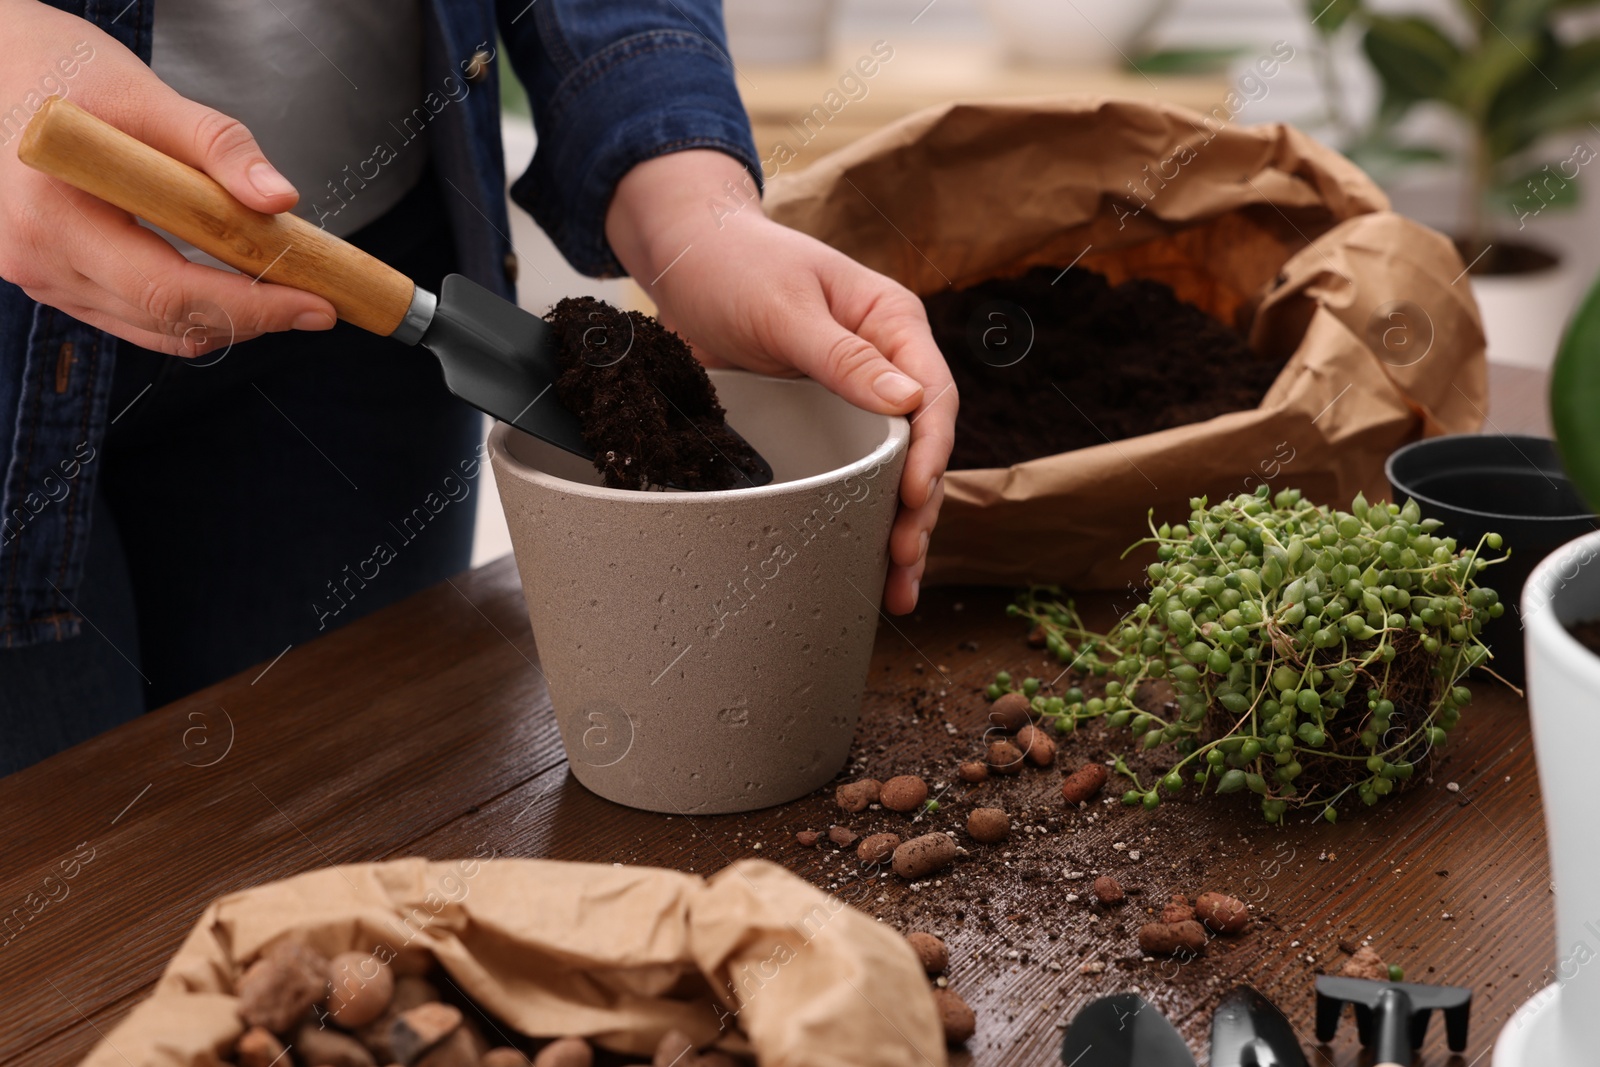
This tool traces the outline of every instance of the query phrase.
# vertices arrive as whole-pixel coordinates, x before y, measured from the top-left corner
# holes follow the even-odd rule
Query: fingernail
[[[927,495],[925,500],[932,500],[937,491],[940,478],[938,476],[931,478],[928,486]]]
[[[248,177],[251,184],[260,195],[268,197],[277,197],[285,195],[294,195],[296,191],[293,185],[270,164],[263,161],[253,164],[248,171]]]
[[[298,314],[291,323],[292,329],[306,331],[318,331],[331,329],[335,323],[335,319],[323,311],[306,311]]]
[[[911,590],[911,602],[913,609],[918,602],[920,589],[920,579],[912,581]]]
[[[873,384],[873,391],[885,401],[894,405],[901,405],[920,391],[921,387],[911,378],[896,371],[887,371],[876,379]]]
[[[928,531],[923,531],[920,536],[918,557],[922,558],[926,556],[930,540],[930,535]]]

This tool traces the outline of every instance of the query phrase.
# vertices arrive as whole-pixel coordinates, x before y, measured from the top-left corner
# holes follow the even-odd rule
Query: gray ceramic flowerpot
[[[596,794],[632,807],[685,814],[745,811],[789,801],[827,783],[843,765],[854,732],[878,619],[889,537],[909,435],[907,420],[862,412],[812,382],[713,369],[712,377],[733,427],[769,460],[776,476],[770,486],[706,493],[642,492],[601,488],[591,464],[501,424],[490,435],[491,455],[544,675],[573,774]]]

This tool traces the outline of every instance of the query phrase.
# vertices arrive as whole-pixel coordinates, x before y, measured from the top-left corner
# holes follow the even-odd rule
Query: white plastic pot
[[[878,621],[889,539],[909,436],[907,420],[861,411],[810,380],[771,378],[732,370],[710,371],[730,424],[771,463],[776,477],[767,486],[711,492],[651,492],[604,488],[589,462],[499,423],[489,436],[491,455],[539,657],[572,774],[589,790],[627,806],[682,815],[746,811],[786,802],[828,783],[844,765],[853,738]]]
[[[1580,280],[1576,272],[1563,261],[1544,270],[1520,274],[1469,276],[1474,296],[1479,306],[1486,338],[1488,359],[1494,362],[1548,370],[1551,366],[1563,332],[1579,297]]]
[[[1600,534],[1599,530],[1568,543],[1534,568],[1521,602],[1527,658],[1527,689],[1555,889],[1557,938],[1553,970],[1556,981],[1535,995],[1507,1024],[1496,1043],[1494,1067],[1587,1067],[1595,1063],[1600,1043],[1600,835],[1592,800],[1593,754],[1600,750],[1600,658],[1579,643],[1566,628],[1570,624],[1600,617]]]

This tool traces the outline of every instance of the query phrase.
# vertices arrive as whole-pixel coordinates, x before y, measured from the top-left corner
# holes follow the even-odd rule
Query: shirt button
[[[508,283],[515,284],[519,276],[519,263],[515,252],[506,252],[503,261],[503,270],[505,279]]]
[[[487,76],[489,67],[493,57],[488,51],[479,48],[472,56],[468,62],[465,73],[468,82],[475,84],[481,83]]]

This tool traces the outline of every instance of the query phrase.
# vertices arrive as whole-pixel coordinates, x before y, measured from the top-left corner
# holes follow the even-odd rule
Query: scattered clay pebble
[[[986,756],[987,765],[997,773],[1012,775],[1020,773],[1023,762],[1023,753],[1015,744],[1005,740],[998,740],[989,744]]]
[[[896,873],[907,879],[916,879],[942,870],[954,862],[957,852],[957,847],[954,841],[944,833],[932,833],[903,842],[893,853],[893,867]]]
[[[909,812],[919,807],[926,801],[928,794],[928,786],[922,778],[910,775],[892,777],[882,785],[879,798],[884,808],[899,812]]]
[[[486,1044],[469,1029],[469,1024],[465,1024],[452,1033],[441,1042],[425,1052],[415,1061],[413,1067],[480,1067],[481,1054],[486,1050]]]
[[[397,1016],[391,1024],[389,1034],[389,1046],[395,1060],[403,1064],[412,1064],[426,1051],[440,1043],[461,1027],[462,1015],[455,1007],[438,1002],[430,1002],[415,1007]],[[316,1058],[310,1058],[310,1062],[321,1063]]]
[[[324,1026],[315,1019],[310,1019],[301,1025],[293,1041],[295,1053],[302,1062],[328,1067],[374,1067],[375,1060],[371,1052],[358,1040],[336,1029]]]
[[[1101,875],[1094,880],[1092,887],[1093,892],[1097,900],[1103,905],[1116,905],[1125,901],[1126,895],[1121,885],[1114,877],[1107,875]]]
[[[1141,950],[1150,955],[1175,955],[1181,953],[1191,954],[1202,952],[1207,942],[1207,935],[1204,927],[1197,921],[1189,920],[1177,923],[1152,922],[1142,925],[1138,933],[1138,943]]]
[[[1046,647],[1048,642],[1048,636],[1043,625],[1037,625],[1030,631],[1026,640],[1029,647],[1037,649]]]
[[[804,847],[812,847],[816,845],[821,837],[820,832],[809,830],[797,832],[796,837],[797,843]]]
[[[932,993],[947,1044],[955,1045],[962,1044],[972,1037],[976,1028],[976,1017],[972,1009],[958,994],[946,988],[935,988]]]
[[[696,1050],[693,1042],[686,1034],[677,1030],[670,1030],[661,1037],[656,1049],[652,1062],[652,1067],[682,1067],[682,1063],[693,1058]]]
[[[1194,920],[1196,916],[1193,908],[1185,895],[1181,894],[1172,894],[1169,900],[1162,910],[1161,922],[1175,923]]]
[[[361,1027],[382,1015],[387,1008],[394,993],[394,977],[391,971],[370,952],[353,951],[334,956],[330,966],[331,991],[327,1003],[330,1015],[342,1028],[351,1029]]]
[[[863,779],[858,781],[840,786],[836,789],[836,802],[841,809],[850,813],[858,813],[864,811],[872,804],[878,802],[880,797],[881,783],[874,779]]]
[[[1246,905],[1237,899],[1222,893],[1206,892],[1199,896],[1194,905],[1195,917],[1215,932],[1226,934],[1236,934],[1245,930],[1251,923]]]
[[[591,1067],[595,1055],[587,1041],[579,1037],[565,1037],[552,1042],[540,1051],[533,1061],[533,1067]],[[490,1063],[490,1056],[496,1051],[512,1052],[520,1056],[514,1049],[492,1050],[483,1057],[481,1067],[520,1067],[508,1057],[502,1062]],[[524,1058],[519,1061],[523,1067],[529,1062]]]
[[[271,1067],[284,1053],[283,1046],[276,1036],[262,1026],[252,1026],[239,1038],[236,1048],[236,1059],[239,1067]]]
[[[1390,971],[1377,952],[1369,946],[1362,946],[1342,965],[1340,972],[1341,976],[1379,981],[1388,981]]]
[[[1005,811],[995,808],[977,808],[970,813],[967,822],[967,831],[974,840],[986,844],[994,844],[1005,840],[1010,834],[1010,819]]]
[[[235,991],[240,1000],[239,1013],[248,1026],[261,1026],[276,1033],[284,1033],[291,1029],[312,1006],[322,1002],[328,992],[328,959],[295,938],[282,938],[265,948],[259,958],[249,966],[239,980]]]
[[[1052,765],[1056,757],[1056,743],[1045,730],[1030,724],[1017,731],[1015,743],[1022,751],[1029,762],[1042,767]]]
[[[946,944],[936,936],[925,932],[917,931],[906,935],[906,939],[916,952],[926,973],[930,975],[941,975],[948,967],[949,954]]]
[[[480,1067],[529,1067],[530,1062],[520,1050],[506,1046],[491,1049],[485,1052],[480,1061]],[[577,1039],[584,1047],[584,1051],[588,1053],[588,1046],[579,1039],[563,1038],[546,1047],[535,1060],[537,1067],[588,1067],[592,1062],[592,1052],[584,1059],[571,1059],[555,1058],[546,1058],[545,1054],[555,1047]]]
[[[975,760],[961,762],[958,768],[957,774],[962,781],[972,784],[980,784],[988,779],[988,769],[985,763]]]
[[[889,858],[902,842],[900,836],[893,833],[879,833],[867,837],[861,841],[857,849],[858,860],[865,864],[878,864]]]
[[[990,707],[988,718],[990,724],[1008,732],[1015,733],[1032,722],[1030,700],[1021,693],[1013,692],[1000,696]]]
[[[1070,804],[1078,804],[1091,799],[1099,793],[1108,779],[1108,772],[1105,766],[1095,763],[1088,763],[1079,768],[1065,779],[1062,786],[1062,794],[1065,801]]]
[[[853,831],[843,826],[833,825],[828,832],[829,840],[840,847],[847,848],[854,846],[860,836]]]

